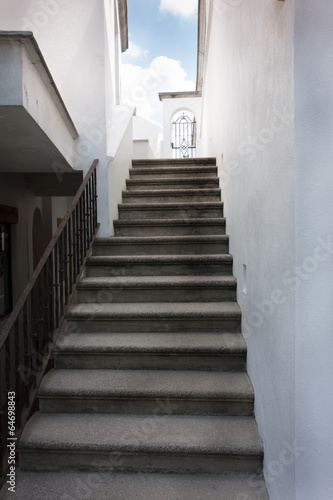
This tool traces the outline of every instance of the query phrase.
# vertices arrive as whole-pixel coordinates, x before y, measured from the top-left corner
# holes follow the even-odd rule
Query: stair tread
[[[187,225],[185,226],[201,225],[205,226],[210,225],[224,225],[227,220],[223,217],[217,217],[215,218],[174,218],[170,219],[166,218],[146,219],[123,219],[114,221],[114,226],[129,226],[133,225],[142,226],[157,225],[168,226]]]
[[[178,353],[182,354],[197,353],[207,354],[228,353],[246,354],[246,343],[242,335],[238,333],[154,333],[141,333],[137,334],[129,333],[103,333],[64,333],[59,335],[56,344],[55,351],[70,352],[88,352],[135,353],[139,352],[144,353]]]
[[[206,400],[215,399],[244,399],[253,401],[254,397],[253,389],[248,376],[245,372],[213,372],[158,370],[146,370],[76,369],[53,369],[44,376],[39,390],[38,397],[75,397],[113,398],[117,397],[156,398],[186,398]]]
[[[213,474],[150,474],[125,474],[110,472],[79,472],[73,471],[51,472],[28,472],[17,470],[17,479],[15,493],[16,499],[33,500],[50,500],[69,499],[71,491],[74,498],[86,498],[102,500],[109,500],[111,490],[113,500],[231,500],[241,499],[252,500],[268,500],[264,480],[261,475],[242,474],[229,474],[225,475]],[[9,500],[13,496],[5,482],[0,495],[3,500]]]
[[[184,255],[180,254],[178,255],[148,255],[102,256],[92,256],[87,259],[87,264],[92,264],[120,262],[126,263],[143,262],[148,262],[165,263],[169,262],[173,263],[180,262],[192,263],[201,262],[226,262],[231,263],[233,259],[231,254],[218,254]]]
[[[97,238],[94,243],[94,246],[100,246],[121,243],[139,244],[144,243],[178,243],[187,242],[191,243],[200,242],[209,242],[213,243],[218,242],[229,242],[229,235],[188,235],[184,236],[174,235],[169,236],[119,236],[115,236],[103,238]]]
[[[186,453],[224,455],[263,456],[263,447],[254,417],[176,416],[154,416],[154,425],[149,427],[149,433],[143,431],[148,416],[132,415],[90,414],[52,414],[36,412],[27,423],[20,440],[19,450],[66,450],[70,452],[80,451],[91,452],[163,453],[182,454]]]
[[[129,318],[147,318],[152,317],[164,319],[164,318],[181,317],[202,318],[209,316],[210,319],[215,318],[240,318],[241,314],[240,308],[236,302],[218,302],[164,303],[166,302],[158,303],[155,302],[151,303],[86,303],[71,305],[68,311],[68,318],[72,319],[79,318],[88,318],[92,319],[96,318],[121,317],[125,315]]]
[[[153,167],[151,166],[139,166],[134,168],[130,168],[129,173],[132,174],[139,174],[137,175],[148,173],[154,174],[174,172],[175,173],[200,172],[204,173],[207,172],[211,172],[217,174],[217,167],[212,165],[193,165],[171,166],[167,166],[157,165]]]
[[[177,194],[179,197],[183,194],[203,195],[208,194],[215,194],[220,195],[222,189],[218,188],[206,188],[187,188],[177,190],[176,192],[172,189],[145,190],[143,190],[134,193],[130,191],[122,191],[122,195],[126,197],[129,196],[141,196],[150,195],[155,196],[167,194]]]
[[[165,158],[159,159],[161,158],[147,159],[136,159],[132,160],[132,166],[139,165],[137,166],[144,165],[152,165],[150,166],[157,165],[186,165],[190,164],[209,165],[216,165],[216,157],[201,157],[197,158],[180,158],[176,159],[172,158]]]
[[[187,177],[179,177],[175,176],[171,177],[162,179],[154,178],[154,177],[143,179],[127,179],[126,182],[128,184],[147,184],[151,183],[152,184],[156,183],[160,184],[172,182],[177,183],[182,183],[193,182],[197,184],[205,184],[206,182],[210,182],[214,181],[218,185],[219,181],[218,177],[201,176]]]
[[[150,287],[192,287],[212,287],[216,288],[225,287],[236,287],[236,278],[232,276],[124,276],[120,277],[96,277],[82,278],[77,286],[80,289],[94,288],[92,289],[116,287],[131,287],[135,288]]]
[[[134,203],[118,204],[118,208],[127,210],[136,209],[158,209],[189,208],[198,208],[196,209],[205,208],[223,208],[223,202],[172,202],[164,203],[166,202],[156,203],[146,203]]]

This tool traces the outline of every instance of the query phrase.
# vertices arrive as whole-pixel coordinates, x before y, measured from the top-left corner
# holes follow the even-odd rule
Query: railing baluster
[[[99,161],[95,160],[80,187],[68,211],[43,255],[23,293],[0,334],[0,432],[1,482],[6,476],[8,450],[6,445],[7,427],[7,395],[9,390],[16,393],[17,438],[19,437],[32,406],[34,398],[48,360],[55,335],[61,328],[68,305],[75,290],[78,278],[84,266],[88,250],[91,246],[97,231],[97,187],[96,166]]]
[[[74,268],[73,263],[73,257],[72,236],[72,215],[69,219],[68,224],[68,268],[69,284],[68,282],[69,288],[69,294],[71,294],[73,289],[73,282],[75,278],[73,271]]]
[[[53,256],[54,262],[54,285],[53,285],[55,301],[55,326],[57,329],[59,322],[60,313],[59,298],[59,285],[60,287],[59,278],[59,268],[58,264],[59,260],[58,253],[58,242],[55,244]]]
[[[28,324],[29,325],[32,325],[28,319],[28,307],[26,302],[23,307],[23,324],[24,346],[24,364],[20,368],[20,375],[25,387],[25,406],[27,409],[30,405],[29,386],[29,376],[31,372],[31,365],[30,352],[31,348],[29,340],[31,338]]]

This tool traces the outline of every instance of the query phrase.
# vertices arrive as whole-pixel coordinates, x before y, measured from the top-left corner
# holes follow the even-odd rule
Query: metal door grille
[[[194,158],[196,155],[196,122],[194,116],[192,121],[191,118],[184,113],[172,122],[172,138],[171,147],[173,151],[173,158]]]

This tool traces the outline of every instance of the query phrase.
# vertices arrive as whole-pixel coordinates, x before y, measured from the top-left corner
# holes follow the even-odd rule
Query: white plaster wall
[[[71,197],[53,197],[51,198],[52,208],[52,236],[54,235],[58,227],[57,222],[58,219],[62,219],[66,214],[70,205],[72,204],[73,198]]]
[[[296,199],[296,253],[299,270],[298,286],[296,294],[297,319],[296,326],[296,426],[297,446],[301,448],[296,467],[296,500],[331,499],[333,494],[333,389],[333,306],[333,247],[333,171],[332,167],[333,149],[333,3],[329,0],[296,0],[295,19],[295,87],[296,121],[296,180],[297,184]]]
[[[106,40],[113,40],[108,30],[115,30],[110,24],[105,22],[105,9],[113,13],[116,0],[110,0],[110,5],[99,0],[49,0],[45,2],[30,0],[23,2],[19,0],[0,0],[1,17],[0,22],[0,30],[29,30],[33,32],[80,136],[74,160],[74,167],[87,172],[94,158],[99,158],[98,173],[98,207],[101,226],[99,234],[104,237],[110,234],[110,228],[108,190],[108,171],[107,148],[108,122],[107,110],[114,104],[114,88],[106,88],[107,76],[112,70],[114,47],[110,47],[110,52],[106,53]]]
[[[192,112],[195,116],[197,123],[197,131],[199,131],[201,126],[201,97],[191,97],[187,98],[163,98],[163,134],[164,138],[163,145],[163,158],[172,158],[171,141],[171,125],[173,117],[178,111],[186,110]],[[201,139],[198,133],[197,138],[196,156],[199,157],[202,155]]]
[[[21,92],[23,95],[23,106],[38,124],[65,158],[71,166],[75,166],[75,157],[76,143],[71,133],[63,119],[58,106],[52,98],[50,85],[46,83],[40,71],[36,61],[32,60],[26,48],[22,45],[22,78],[21,85],[23,85]]]
[[[294,445],[294,381],[295,377],[294,354],[295,304],[293,287],[287,283],[284,274],[295,269],[295,201],[293,115],[293,58],[294,4],[292,0],[284,2],[276,0],[249,0],[237,2],[223,2],[216,0],[212,3],[211,27],[203,90],[203,155],[217,156],[231,251],[234,257],[234,273],[238,281],[238,299],[243,315],[243,332],[248,345],[248,371],[255,389],[255,413],[265,450],[264,472],[271,500],[294,500],[294,458],[291,451]]]
[[[115,156],[113,160],[109,162],[109,179],[108,183],[109,189],[110,209],[110,219],[112,223],[119,218],[118,204],[122,202],[122,191],[126,189],[126,181],[129,177],[129,170],[132,166],[133,150],[133,129],[132,120],[130,120],[127,125],[121,142],[118,148]],[[114,234],[113,223],[111,229],[111,234]]]
[[[155,157],[151,148],[148,140],[133,140],[133,159],[154,159]]]
[[[158,123],[154,121],[144,117],[140,116],[133,116],[133,139],[136,141],[141,141],[148,140],[149,145],[148,152],[150,148],[152,154],[151,158],[160,158],[162,153],[163,141],[163,130],[162,126]],[[141,158],[148,158],[148,156],[141,156]]]

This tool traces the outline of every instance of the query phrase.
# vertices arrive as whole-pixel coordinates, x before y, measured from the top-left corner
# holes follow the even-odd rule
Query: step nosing
[[[146,219],[136,219],[120,220],[114,221],[114,227],[127,226],[146,226],[150,225],[157,226],[196,226],[221,225],[225,225],[226,219],[223,217],[217,217],[215,218],[185,218],[187,219],[180,218],[176,218],[170,219],[166,218]]]
[[[166,236],[115,236],[103,238],[99,238],[94,241],[94,246],[98,246],[109,245],[119,243],[141,243],[180,242],[208,242],[212,243],[217,242],[225,242],[229,240],[229,235],[187,235],[183,236],[179,235],[168,235]]]
[[[181,196],[183,194],[195,194],[193,195],[202,194],[204,195],[209,194],[215,194],[219,195],[221,192],[221,188],[207,188],[201,187],[203,188],[185,188],[176,192],[170,189],[146,190],[141,190],[143,191],[133,193],[133,192],[126,190],[122,190],[122,195],[126,197],[129,196],[159,195],[170,194],[177,194],[177,196]]]
[[[136,203],[118,204],[118,208],[122,210],[141,209],[166,209],[193,208],[199,209],[202,208],[223,208],[223,202],[179,202],[175,203],[171,202],[169,203]]]
[[[199,276],[154,276],[150,277],[138,276],[129,276],[127,277],[96,277],[82,278],[77,285],[78,289],[101,288],[109,288],[110,286],[121,287],[127,287],[140,288],[151,287],[155,288],[164,287],[171,287],[175,288],[182,287],[194,289],[192,287],[207,288],[236,288],[236,279],[232,276],[211,277]]]
[[[141,333],[135,336],[132,334],[122,334],[96,333],[92,335],[88,333],[66,333],[59,336],[56,343],[55,350],[66,352],[67,351],[73,351],[109,353],[121,353],[134,354],[138,352],[145,353],[165,354],[172,353],[179,355],[189,355],[193,354],[198,355],[219,355],[228,354],[244,356],[248,350],[244,339],[240,333],[236,334],[198,334],[193,333],[187,334],[178,333],[174,334],[162,333]]]
[[[135,415],[85,414],[45,414],[35,413],[26,426],[20,441],[20,451],[32,449],[51,450],[67,449],[72,451],[79,450],[103,452],[120,450],[131,452],[146,451],[150,453],[184,453],[234,455],[263,456],[263,446],[253,417],[177,416],[154,416],[155,425],[150,434],[143,433],[141,440],[133,433],[133,429],[140,429],[148,417]]]
[[[206,262],[219,263],[224,262],[231,263],[233,259],[230,254],[206,254],[204,255],[152,255],[108,256],[92,256],[87,259],[87,264],[101,263],[106,262],[106,263],[121,262],[128,263],[139,262],[173,263],[200,262],[198,263]]]
[[[175,372],[168,370],[111,370],[89,369],[83,370],[63,369],[59,370],[53,369],[44,377],[38,393],[38,398],[53,397],[58,398],[62,396],[75,398],[88,397],[101,399],[105,397],[113,399],[130,397],[144,399],[168,397],[175,399],[200,400],[205,401],[242,400],[253,401],[254,397],[253,389],[247,376],[244,372],[214,372],[180,371]]]

